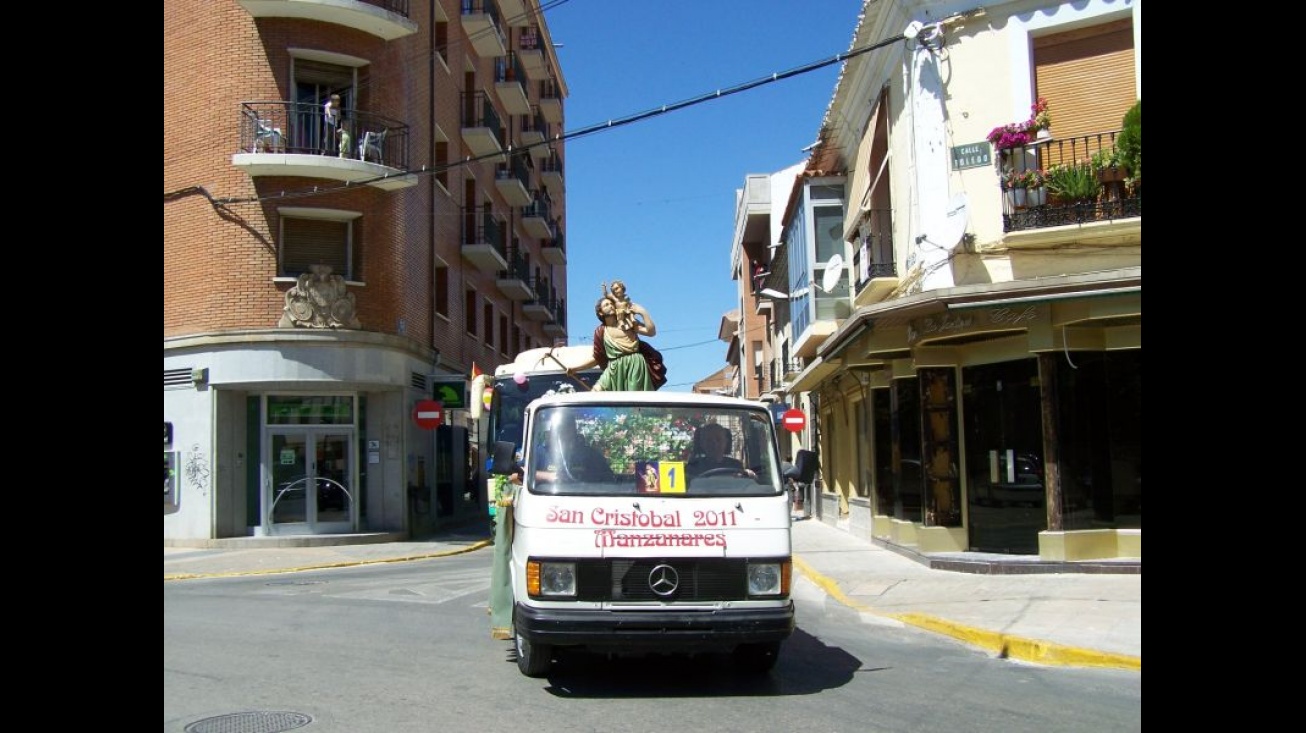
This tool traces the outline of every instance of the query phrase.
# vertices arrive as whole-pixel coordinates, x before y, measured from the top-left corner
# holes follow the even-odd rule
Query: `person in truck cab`
[[[554,418],[553,428],[550,432],[544,452],[536,462],[535,478],[537,482],[610,482],[616,480],[608,462],[602,453],[587,442],[585,438],[578,434],[573,416],[561,415]]]
[[[730,447],[732,435],[727,428],[717,423],[709,423],[697,428],[693,441],[695,453],[686,464],[686,472],[690,477],[712,472],[712,476],[732,474],[754,476],[753,472],[747,470],[737,458],[726,454]]]

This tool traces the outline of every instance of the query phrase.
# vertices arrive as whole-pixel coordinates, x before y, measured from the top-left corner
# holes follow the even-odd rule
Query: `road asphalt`
[[[858,611],[868,623],[900,623],[947,636],[998,657],[1038,664],[1141,670],[1141,560],[1133,569],[1084,572],[1062,563],[1070,572],[1052,572],[1027,561],[1025,570],[972,552],[914,558],[821,521],[798,516],[792,527],[795,579],[813,583],[835,601]],[[388,536],[348,535],[329,538],[242,538],[214,541],[215,547],[164,546],[164,582],[228,576],[284,573],[376,563],[403,562],[469,552],[492,552],[488,525],[450,528],[421,541],[394,541]],[[939,567],[959,567],[968,563],[983,570],[964,572]]]

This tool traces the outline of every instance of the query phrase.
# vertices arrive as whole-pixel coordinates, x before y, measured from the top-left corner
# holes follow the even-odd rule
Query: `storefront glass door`
[[[1031,358],[1017,361],[965,368],[963,372],[967,479],[969,500],[969,544],[972,551],[1011,554],[1038,554],[1038,533],[1047,528],[1043,474],[1042,427],[1037,362]]]
[[[276,429],[271,432],[269,442],[270,450],[271,496],[265,497],[272,533],[315,533],[352,531],[356,510],[355,493],[352,489],[353,464],[351,431],[299,429]]]

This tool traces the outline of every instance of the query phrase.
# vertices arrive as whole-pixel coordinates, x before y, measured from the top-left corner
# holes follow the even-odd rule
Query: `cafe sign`
[[[1049,315],[1047,306],[1028,304],[1015,304],[973,309],[969,308],[961,312],[949,312],[911,320],[907,328],[907,340],[909,345],[916,345],[922,341],[970,333],[1019,328],[1028,329],[1033,323],[1046,320]]]

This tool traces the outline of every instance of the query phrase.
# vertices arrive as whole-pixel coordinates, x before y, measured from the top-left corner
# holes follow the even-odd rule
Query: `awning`
[[[828,361],[818,356],[797,375],[792,383],[788,386],[787,391],[791,394],[811,391],[816,388],[830,375],[842,366],[842,361],[837,359],[832,361]]]
[[[851,344],[855,343],[869,321],[872,326],[901,324],[934,313],[950,310],[1111,295],[1141,293],[1141,266],[1088,274],[1025,279],[996,284],[978,284],[934,290],[862,306],[840,324],[838,329],[817,348],[818,359],[812,366],[824,359],[839,359]],[[813,389],[809,382],[805,382],[804,392]]]

